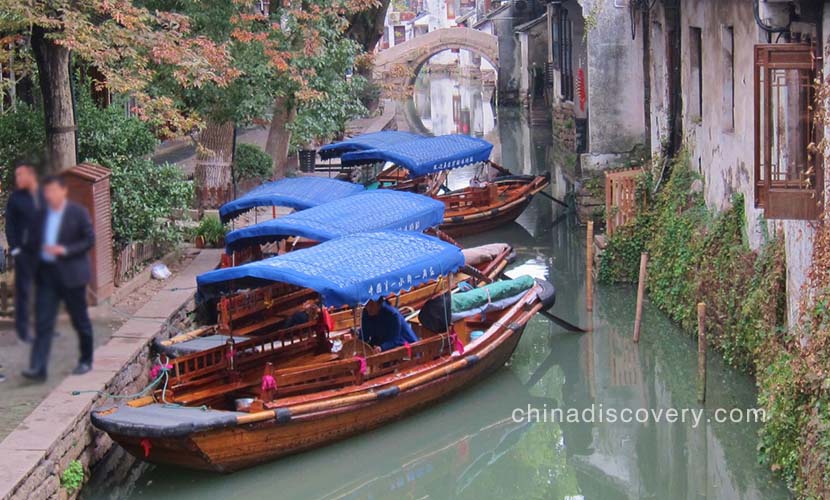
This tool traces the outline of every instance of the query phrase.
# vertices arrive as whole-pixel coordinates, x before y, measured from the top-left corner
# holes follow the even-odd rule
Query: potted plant
[[[292,149],[298,152],[300,169],[305,172],[313,172],[316,162],[317,148],[320,144],[324,144],[344,130],[346,122],[353,117],[366,115],[366,111],[359,98],[366,79],[355,77],[346,80],[341,73],[328,75],[324,78],[328,89],[326,99],[317,99],[302,102],[298,107],[296,117],[290,125]]]
[[[320,142],[320,138],[325,135],[323,120],[315,120],[309,117],[298,114],[298,118],[291,125],[291,129],[292,133],[291,140],[298,154],[300,171],[305,172],[313,172],[316,164],[317,147]]]
[[[198,248],[204,248],[208,247],[215,248],[224,246],[224,241],[226,229],[217,216],[210,215],[203,218],[202,219],[196,229],[195,234],[194,242]]]

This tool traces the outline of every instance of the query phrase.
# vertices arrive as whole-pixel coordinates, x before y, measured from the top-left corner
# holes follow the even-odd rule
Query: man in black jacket
[[[89,214],[84,207],[67,200],[67,188],[63,177],[56,176],[45,179],[43,189],[47,208],[42,217],[41,229],[36,233],[39,251],[39,261],[36,276],[36,318],[35,327],[36,335],[30,359],[30,368],[22,373],[24,377],[34,380],[45,381],[57,313],[60,302],[64,302],[74,328],[79,336],[81,357],[73,373],[78,375],[86,373],[92,369],[93,341],[93,332],[87,309],[86,289],[91,277],[89,253],[94,244],[94,233]]]
[[[36,172],[31,165],[21,164],[16,167],[15,172],[16,189],[10,196],[7,203],[5,218],[5,230],[7,242],[15,264],[15,325],[18,337],[25,342],[31,341],[29,315],[31,293],[37,259],[37,249],[34,242],[33,233],[39,224],[44,204],[39,188]]]

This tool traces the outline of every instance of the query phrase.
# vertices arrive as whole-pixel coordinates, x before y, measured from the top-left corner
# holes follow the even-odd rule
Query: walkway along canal
[[[503,241],[515,246],[518,258],[508,273],[546,276],[557,288],[557,303],[551,311],[571,322],[594,328],[587,334],[567,333],[538,314],[530,323],[509,365],[467,392],[405,420],[331,446],[225,476],[144,465],[116,449],[81,494],[82,498],[182,498],[279,496],[283,498],[529,498],[788,499],[786,487],[757,462],[757,422],[717,423],[718,408],[741,410],[742,419],[757,402],[752,379],[723,365],[717,355],[710,358],[706,405],[696,404],[696,344],[646,301],[640,344],[632,343],[636,289],[628,286],[596,287],[593,314],[585,311],[585,230],[570,217],[560,217],[562,208],[540,196],[514,224],[461,242],[466,245]],[[569,174],[555,148],[551,127],[529,126],[524,116],[514,109],[491,110],[487,99],[471,114],[466,130],[485,134],[496,146],[496,160],[518,173],[551,171],[556,197],[565,195]],[[453,102],[482,91],[472,83],[458,84],[439,78],[419,84],[417,99],[420,115],[426,102]],[[689,418],[681,422],[656,421],[655,412],[675,409]],[[464,172],[453,172],[450,188],[467,183]],[[621,418],[628,410],[633,421],[607,421],[613,410]],[[523,418],[529,408],[538,410],[539,418]],[[426,125],[437,125],[435,106]],[[636,422],[637,417],[653,411],[647,422]],[[451,115],[440,123],[459,123],[459,118]],[[545,419],[560,409],[559,417]]]

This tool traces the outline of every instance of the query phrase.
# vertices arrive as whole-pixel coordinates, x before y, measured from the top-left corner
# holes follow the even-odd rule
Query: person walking
[[[35,326],[35,336],[30,359],[30,367],[22,372],[23,377],[41,382],[46,379],[49,358],[59,304],[63,302],[79,338],[80,350],[80,360],[72,373],[76,375],[87,373],[92,369],[93,355],[93,331],[87,308],[86,289],[91,277],[89,253],[94,244],[94,232],[88,211],[82,206],[67,199],[67,185],[62,176],[52,176],[43,181],[43,190],[46,206],[37,236],[39,259],[36,275]]]
[[[18,338],[25,342],[31,342],[29,313],[35,269],[37,262],[37,250],[33,233],[35,232],[41,217],[44,204],[42,194],[39,189],[36,171],[31,165],[23,163],[15,167],[15,190],[8,198],[5,216],[5,231],[8,247],[14,259],[15,277],[15,326]]]

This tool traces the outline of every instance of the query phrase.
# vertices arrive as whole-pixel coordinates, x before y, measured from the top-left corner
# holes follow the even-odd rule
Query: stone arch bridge
[[[494,35],[470,28],[455,27],[437,29],[377,53],[372,76],[383,88],[384,94],[393,98],[397,92],[406,92],[417,76],[420,69],[433,55],[446,50],[457,49],[466,49],[488,61],[494,68],[498,68],[499,58],[498,38]]]

